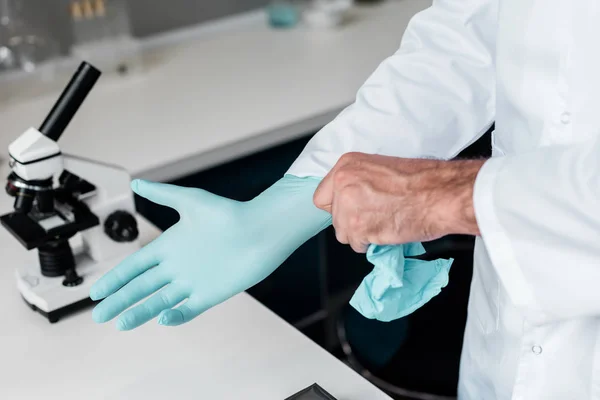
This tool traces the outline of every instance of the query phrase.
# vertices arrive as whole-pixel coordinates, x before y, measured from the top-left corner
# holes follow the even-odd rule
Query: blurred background
[[[374,40],[387,32],[359,32],[360,18],[371,18],[390,13],[377,11],[377,7],[386,7],[385,1],[206,0],[0,0],[0,112],[57,90],[81,59],[89,60],[103,70],[113,84],[138,79],[139,85],[150,88],[153,77],[161,67],[156,54],[175,43],[198,40],[203,35],[215,35],[233,25],[264,26],[263,38],[292,31],[301,32],[289,40],[302,40],[303,51],[311,52],[310,46],[319,47],[326,41],[361,40]],[[440,399],[455,396],[459,362],[471,275],[473,239],[466,237],[448,237],[426,244],[428,258],[455,258],[449,286],[435,299],[409,317],[388,324],[366,320],[348,306],[348,301],[364,276],[370,272],[371,266],[364,257],[337,243],[330,228],[311,240],[297,251],[270,277],[249,291],[251,295],[327,350],[398,399]],[[280,178],[318,128],[313,127],[294,135],[293,139],[277,140],[259,146],[250,146],[237,156],[188,165],[186,173],[168,177],[167,181],[181,185],[200,187],[220,195],[240,200],[249,200]],[[177,214],[137,198],[138,210],[162,230],[177,222]],[[463,153],[461,157],[487,156],[489,152],[489,135],[486,135]],[[271,87],[264,85],[264,91],[279,91],[283,102],[290,93],[275,79]],[[228,81],[232,75],[244,72],[232,67],[209,79]],[[218,50],[210,54],[199,54],[198,64],[204,59],[218,57]],[[358,65],[364,58],[358,45],[353,56]],[[228,85],[223,82],[223,90],[235,97]],[[278,65],[270,63],[263,68],[277,70]],[[353,66],[346,64],[338,67],[341,72]],[[319,71],[314,71],[316,79],[324,79]],[[259,49],[267,43],[250,43]],[[299,78],[290,74],[289,83]],[[350,89],[356,92],[358,81]]]

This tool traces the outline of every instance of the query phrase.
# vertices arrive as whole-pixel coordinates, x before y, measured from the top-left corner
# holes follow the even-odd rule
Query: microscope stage
[[[27,214],[15,212],[1,216],[0,223],[3,226],[28,250],[34,249],[58,238],[64,238],[68,239],[77,233],[93,227],[99,225],[99,220],[97,216],[92,213],[82,205],[78,205],[77,214],[77,219],[74,221],[70,221],[56,213],[49,217],[43,219],[33,216],[32,213]]]

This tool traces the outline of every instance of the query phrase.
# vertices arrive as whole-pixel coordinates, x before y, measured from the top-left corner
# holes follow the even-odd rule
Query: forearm
[[[301,178],[290,175],[286,175],[247,204],[265,217],[260,225],[252,228],[252,233],[258,237],[265,237],[264,232],[273,231],[279,233],[274,237],[270,237],[271,243],[266,244],[268,248],[287,249],[286,254],[281,253],[282,262],[294,251],[305,242],[331,224],[331,215],[315,206],[312,201],[313,195],[321,179],[311,177]]]

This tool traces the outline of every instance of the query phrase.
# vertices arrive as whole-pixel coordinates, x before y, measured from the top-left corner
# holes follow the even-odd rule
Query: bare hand
[[[402,244],[412,242],[433,240],[448,234],[479,234],[473,208],[473,188],[476,176],[485,160],[449,161],[399,158],[358,153],[344,154],[317,189],[314,196],[314,202],[317,207],[331,213],[337,238],[341,243],[348,244],[357,252],[364,253],[370,244]]]

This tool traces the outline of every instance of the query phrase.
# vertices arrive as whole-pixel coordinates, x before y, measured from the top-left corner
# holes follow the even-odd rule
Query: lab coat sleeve
[[[407,27],[398,51],[382,63],[359,90],[354,103],[347,108],[332,122],[315,135],[287,173],[294,175],[322,177],[333,167],[342,154],[353,151],[402,157],[451,158],[486,132],[493,120],[495,112],[495,77],[494,62],[497,13],[497,0],[436,0],[431,7],[414,16]]]
[[[600,315],[600,181],[600,135],[597,139],[574,145],[549,147],[526,153],[492,158],[486,162],[477,177],[474,193],[474,203],[477,220],[487,252],[512,302],[522,309],[532,323],[539,324],[565,319]]]

